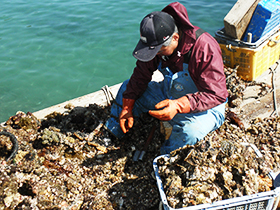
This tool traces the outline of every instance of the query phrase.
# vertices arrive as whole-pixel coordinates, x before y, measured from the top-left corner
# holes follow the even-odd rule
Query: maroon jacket
[[[194,44],[188,68],[190,75],[198,88],[198,92],[186,95],[190,102],[190,108],[191,112],[198,112],[207,110],[216,106],[226,101],[228,94],[226,87],[226,82],[225,78],[223,62],[219,45],[213,37],[209,33],[204,33],[196,40],[195,31],[199,28],[192,25],[189,20],[186,8],[181,4],[177,2],[174,2],[165,7],[162,11],[166,12],[173,16],[178,27],[182,32],[179,43],[177,48],[167,61],[162,60],[160,56],[157,56],[152,60],[148,62],[142,62],[137,59],[136,66],[127,86],[126,90],[123,94],[123,98],[136,99],[146,90],[148,84],[151,80],[153,73],[157,68],[161,60],[162,62],[162,67],[169,67],[173,73],[183,70],[183,62],[184,60],[183,55],[187,53]]]

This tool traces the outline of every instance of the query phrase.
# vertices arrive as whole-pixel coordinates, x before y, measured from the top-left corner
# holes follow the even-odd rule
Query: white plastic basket
[[[279,203],[274,201],[276,197],[280,196],[280,187],[277,188],[271,191],[263,192],[251,195],[233,198],[219,201],[209,204],[201,204],[193,206],[182,208],[175,209],[169,206],[163,186],[162,181],[159,175],[159,169],[156,161],[160,158],[165,157],[169,158],[169,155],[162,155],[155,158],[153,162],[153,166],[159,191],[163,206],[164,210],[197,210],[201,209],[208,210],[215,210],[219,209],[228,210],[271,210],[275,205]]]

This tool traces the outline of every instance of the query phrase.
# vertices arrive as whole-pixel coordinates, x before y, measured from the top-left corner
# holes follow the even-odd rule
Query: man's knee
[[[161,148],[161,154],[167,154],[174,150],[178,149],[187,145],[194,145],[203,138],[200,133],[191,132],[187,133],[183,132],[179,133],[176,133],[172,132],[172,133],[168,140],[165,142]]]
[[[195,123],[190,120],[190,121],[183,123],[180,127],[178,124],[173,126],[172,132],[169,138],[164,144],[161,149],[161,153],[164,154],[170,153],[172,151],[181,147],[183,147],[186,145],[194,145],[199,141],[203,139],[212,129],[209,127],[204,127],[199,123]]]

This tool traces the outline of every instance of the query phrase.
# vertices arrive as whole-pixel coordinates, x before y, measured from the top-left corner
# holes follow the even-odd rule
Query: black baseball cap
[[[161,11],[157,11],[151,13],[144,17],[145,18],[141,21],[140,28],[140,39],[136,47],[133,52],[133,56],[138,60],[146,62],[152,60],[156,55],[161,48],[164,42],[171,37],[175,30],[175,22],[172,16],[167,13]]]

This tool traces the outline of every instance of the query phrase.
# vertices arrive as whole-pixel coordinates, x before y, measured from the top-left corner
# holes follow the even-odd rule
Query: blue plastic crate
[[[263,0],[258,3],[258,4],[256,8],[249,24],[244,34],[244,36],[243,40],[247,42],[247,37],[248,33],[252,33],[252,42],[255,42],[268,33],[276,27],[280,26],[280,1],[278,0]]]

